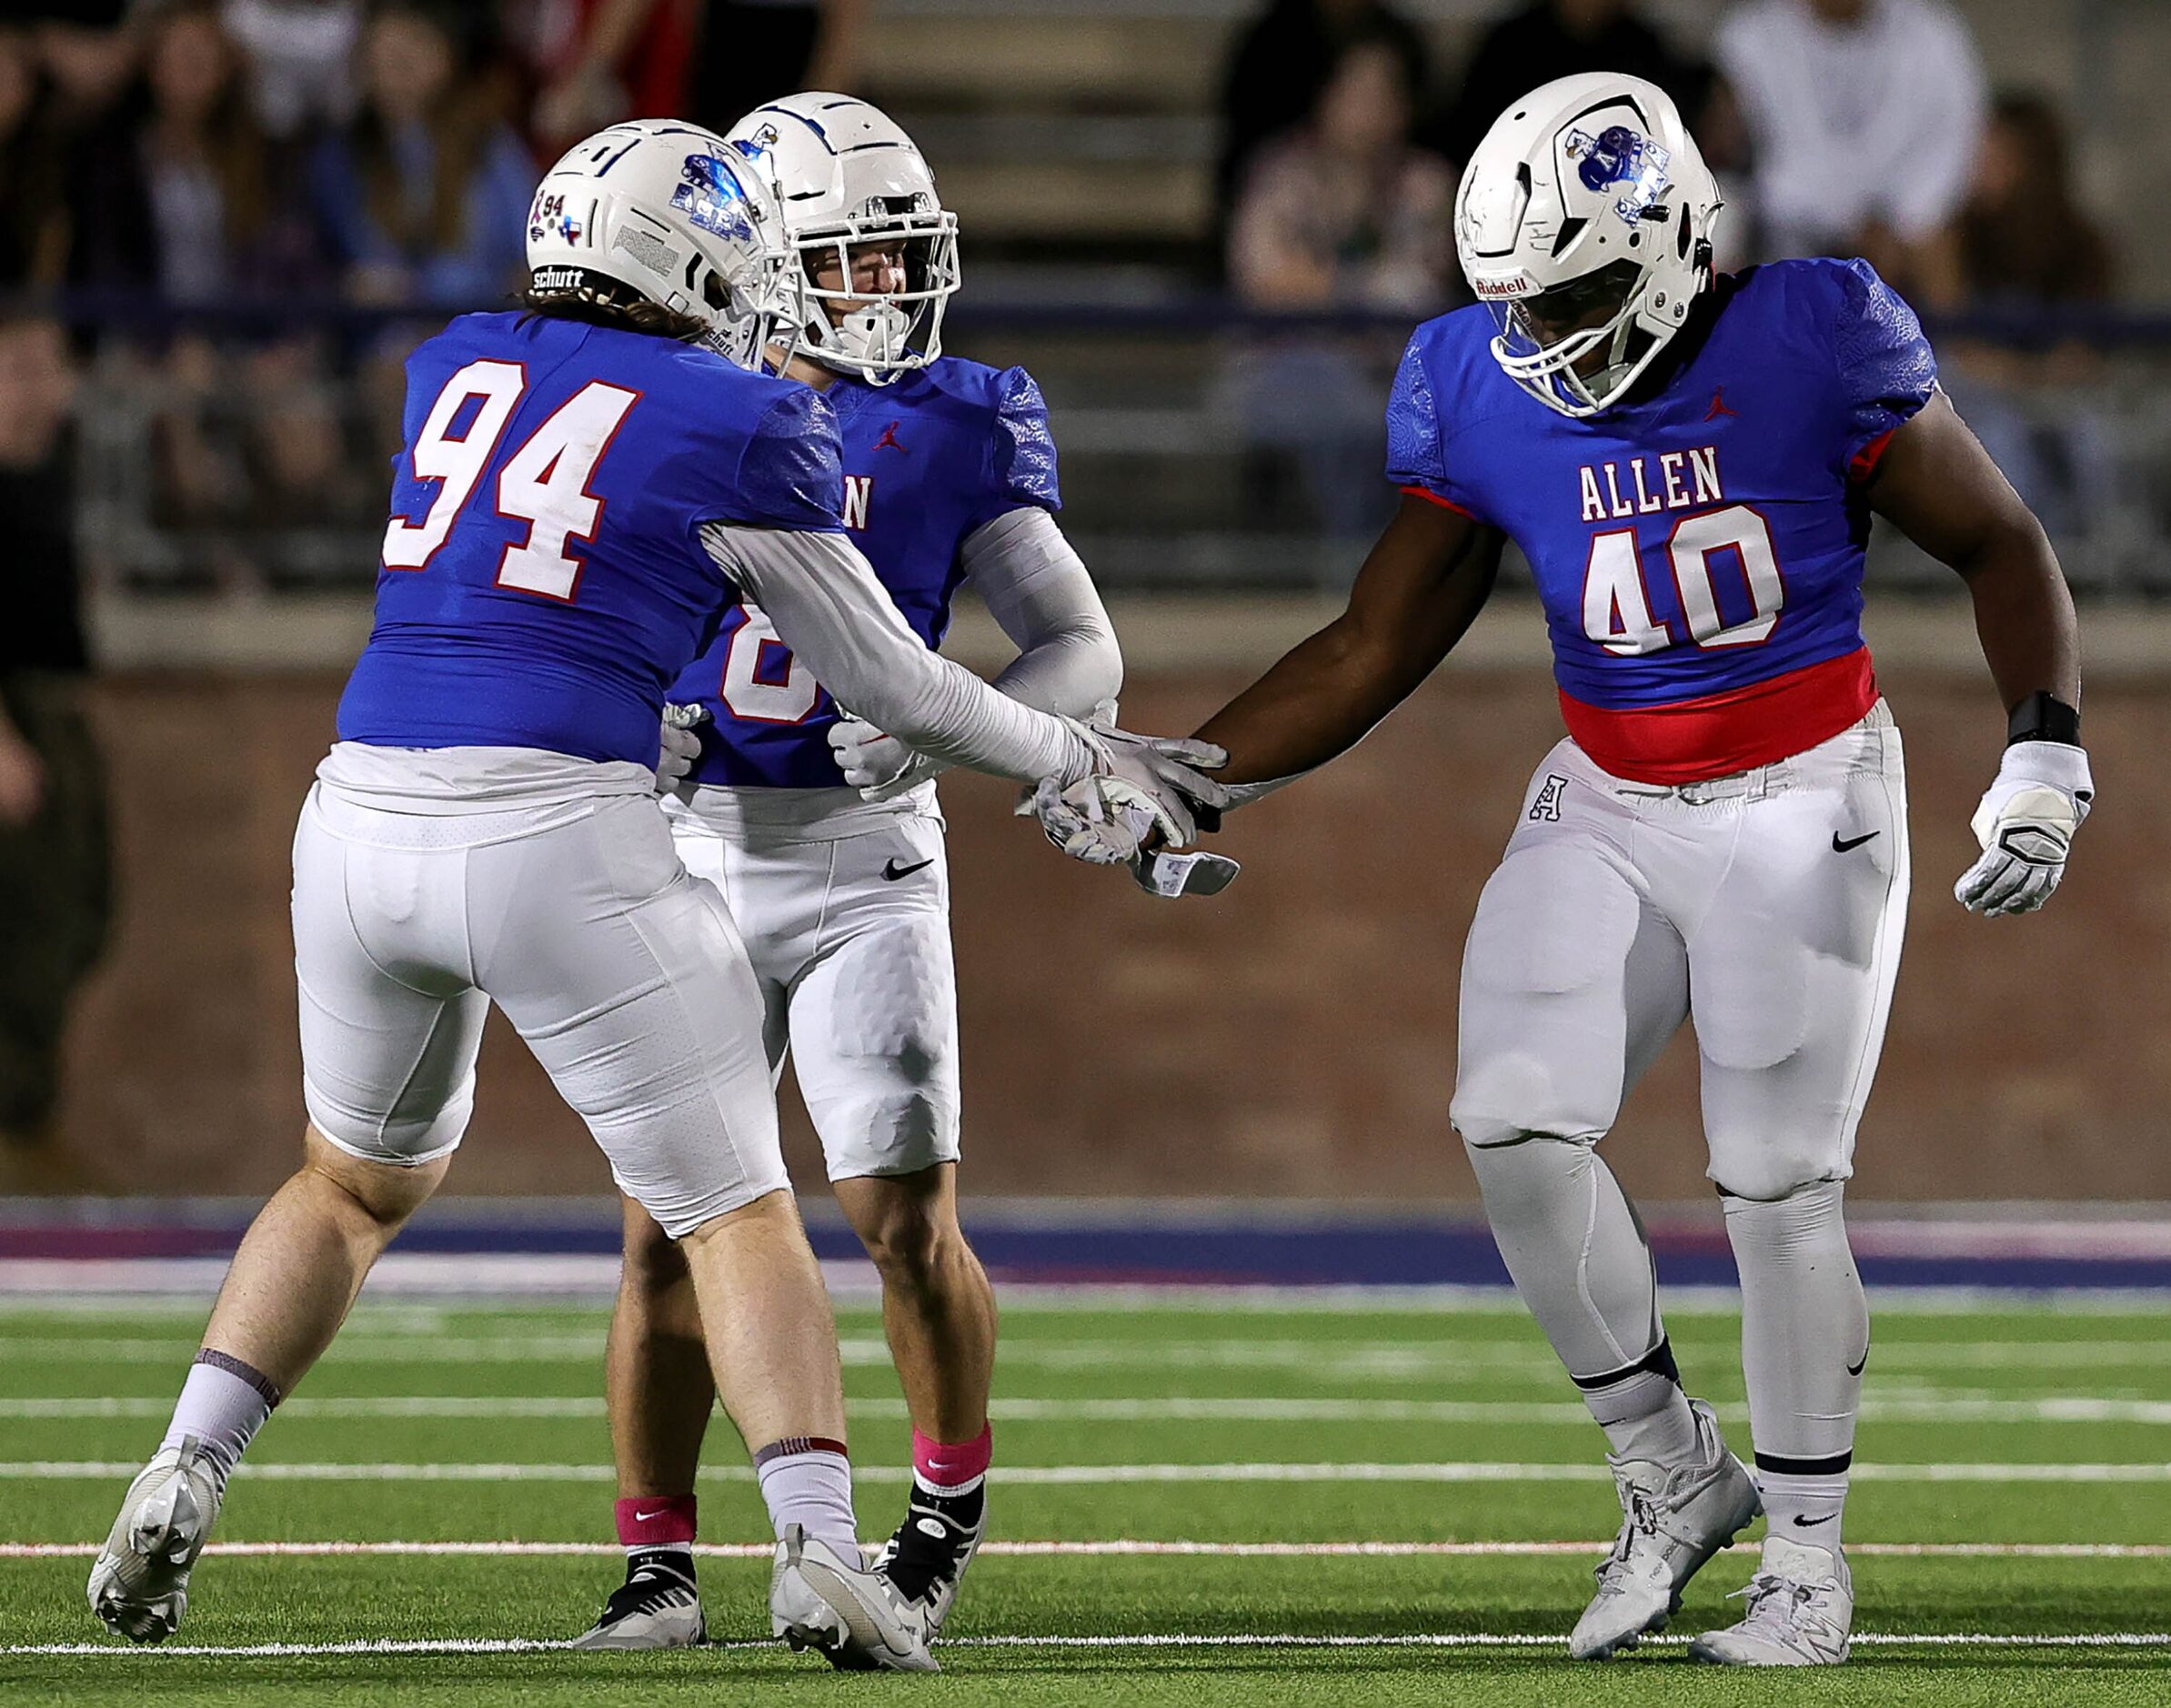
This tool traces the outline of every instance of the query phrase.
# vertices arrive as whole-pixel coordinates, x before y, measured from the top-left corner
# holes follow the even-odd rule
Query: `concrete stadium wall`
[[[1477,893],[1510,828],[1526,775],[1559,732],[1542,671],[1505,665],[1443,674],[1349,759],[1236,819],[1223,844],[1248,862],[1240,885],[1212,903],[1154,904],[1119,879],[1063,862],[1009,815],[1003,787],[970,777],[948,783],[962,985],[970,1189],[1000,1193],[1203,1193],[1459,1200],[1474,1190],[1444,1115],[1452,1077],[1456,959]],[[2171,1198],[2171,793],[2161,786],[2171,745],[2171,684],[2093,687],[2087,717],[2103,798],[2069,882],[2045,915],[1990,924],[1962,914],[1948,888],[1973,851],[1965,822],[1995,760],[1995,724],[1978,680],[1905,665],[1885,672],[1909,743],[1918,883],[1884,1076],[1863,1128],[1857,1195],[1883,1199]],[[126,1192],[262,1192],[290,1168],[301,1120],[286,895],[292,818],[329,733],[337,678],[130,674],[104,683],[96,705],[114,769],[126,899],[114,950],[80,1008],[61,1143],[85,1172]],[[501,1022],[492,1021],[476,1126],[451,1183],[467,1193],[608,1191],[602,1162]],[[1638,1090],[1607,1150],[1633,1191],[1657,1200],[1704,1192],[1692,1055],[1682,1040]],[[1124,703],[1133,728],[1187,728],[1245,678],[1221,668],[1201,677],[1133,678]],[[794,1159],[814,1154],[792,1101]]]

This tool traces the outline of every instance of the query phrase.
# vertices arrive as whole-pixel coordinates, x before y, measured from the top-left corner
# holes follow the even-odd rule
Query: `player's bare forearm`
[[[1869,491],[1872,506],[1926,551],[1956,571],[1969,586],[1980,642],[2003,704],[2010,710],[2040,691],[2075,708],[2079,704],[2079,639],[2072,599],[2055,552],[2039,523],[1941,392],[1892,439]]]
[[[1265,781],[1312,769],[1352,747],[1435,668],[1472,622],[1493,587],[1503,544],[1502,535],[1462,515],[1406,496],[1397,515],[1368,555],[1342,616],[1292,649],[1256,682],[1211,718],[1197,733],[1228,750],[1230,762],[1218,777],[1231,782]]]

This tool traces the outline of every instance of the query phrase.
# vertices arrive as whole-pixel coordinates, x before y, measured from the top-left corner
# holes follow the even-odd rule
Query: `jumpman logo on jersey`
[[[892,421],[884,427],[884,431],[871,449],[878,451],[883,448],[892,448],[909,456],[910,452],[895,437],[896,428],[901,421]]]
[[[1723,416],[1739,418],[1739,413],[1724,404],[1724,387],[1715,387],[1710,407],[1704,419],[1707,423]]]

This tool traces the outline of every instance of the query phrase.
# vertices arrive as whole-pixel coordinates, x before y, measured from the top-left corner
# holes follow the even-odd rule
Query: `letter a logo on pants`
[[[1548,774],[1542,789],[1526,816],[1529,820],[1558,822],[1561,819],[1560,802],[1568,779],[1557,774]]]

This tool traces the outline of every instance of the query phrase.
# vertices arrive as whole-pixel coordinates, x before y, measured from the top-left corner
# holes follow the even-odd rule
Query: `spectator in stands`
[[[2078,204],[2071,179],[2070,149],[2063,120],[2050,102],[2035,93],[2006,91],[1994,104],[1957,231],[1962,290],[1966,306],[2047,309],[2060,305],[2103,301],[2112,294],[2113,268],[2109,245],[2096,222]]]
[[[1232,288],[1246,307],[1280,312],[1348,310],[1396,311],[1416,319],[1442,306],[1454,264],[1450,222],[1453,178],[1448,164],[1411,142],[1414,95],[1396,38],[1384,33],[1359,38],[1340,52],[1306,124],[1259,151],[1235,209],[1227,263]],[[1372,372],[1348,342],[1306,336],[1250,352],[1231,369],[1229,404],[1241,428],[1256,445],[1295,452],[1318,518],[1337,540],[1368,535],[1382,523],[1384,376]]]
[[[1478,41],[1442,139],[1454,161],[1464,162],[1507,102],[1551,79],[1594,71],[1612,71],[1645,78],[1668,93],[1704,144],[1714,81],[1710,68],[1678,54],[1628,0],[1534,0],[1492,25]]]
[[[535,165],[505,117],[506,93],[492,78],[477,76],[469,45],[457,41],[440,15],[409,0],[397,0],[372,15],[362,36],[362,105],[349,126],[320,145],[312,162],[312,201],[351,296],[357,301],[472,306],[492,304],[510,288],[523,258],[526,212],[538,176]]]
[[[8,521],[0,553],[0,595],[8,614],[0,624],[0,1190],[47,1190],[84,1183],[57,1176],[48,1143],[59,1094],[60,1054],[69,999],[103,949],[110,910],[110,867],[101,762],[82,701],[88,655],[80,612],[66,430],[73,379],[64,333],[50,318],[0,315],[0,512]]]
[[[131,0],[31,0],[9,6],[9,15],[34,31],[40,60],[54,94],[54,121],[63,129],[80,132],[105,119],[127,90],[139,63],[138,32],[126,26]]]
[[[722,133],[754,105],[801,89],[859,92],[865,23],[873,0],[578,0],[578,21],[570,40],[545,50],[551,79],[537,104],[535,129],[548,146],[562,146],[589,131],[625,116],[683,116]]]
[[[572,0],[572,4],[537,8],[525,45],[543,85],[534,105],[531,129],[543,155],[549,159],[591,132],[626,117],[681,116],[689,114],[690,61],[706,0]]]
[[[1223,70],[1220,105],[1221,136],[1215,178],[1216,244],[1221,245],[1256,153],[1267,141],[1302,124],[1312,115],[1344,47],[1359,39],[1383,44],[1399,60],[1402,82],[1421,111],[1431,87],[1429,60],[1424,40],[1417,29],[1382,0],[1269,0],[1266,8],[1236,39]]]
[[[1982,132],[1987,96],[1980,61],[1965,24],[1945,0],[1747,0],[1720,26],[1715,45],[1719,66],[1739,102],[1751,143],[1762,248],[1767,256],[1862,255],[1923,307],[1946,307],[1959,294],[1953,224],[1967,189]]]
[[[1428,314],[1442,301],[1453,260],[1449,222],[1454,178],[1447,163],[1411,141],[1413,99],[1403,60],[1391,36],[1362,37],[1341,52],[1306,123],[1260,149],[1240,196],[1231,231],[1228,270],[1238,295],[1248,306],[1270,309],[1374,308]]]
[[[2064,309],[2104,302],[2115,283],[2111,246],[2074,194],[2065,127],[2053,105],[2033,93],[2007,92],[1992,108],[1968,197],[1956,222],[1960,308],[2015,316],[2055,328]],[[2096,534],[2135,518],[2115,430],[2100,402],[2103,357],[2069,331],[2022,347],[1961,336],[1944,341],[1945,378],[1968,421],[2050,532],[2065,537]],[[2110,553],[2091,553],[2076,561],[2076,579],[2109,568]]]
[[[227,33],[245,53],[256,116],[269,133],[284,139],[320,125],[344,123],[353,109],[354,63],[363,22],[363,0],[222,0],[221,17]]]
[[[58,139],[50,129],[40,64],[30,32],[9,23],[0,25],[0,294],[55,282],[64,265],[65,236],[57,166]]]
[[[307,233],[283,188],[266,136],[249,109],[238,55],[208,0],[180,0],[157,10],[150,19],[141,78],[107,117],[84,136],[70,162],[71,278],[85,285],[156,289],[170,299],[191,302],[307,283]]]

